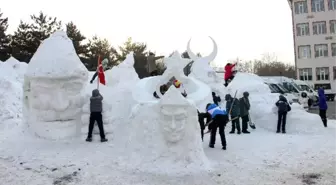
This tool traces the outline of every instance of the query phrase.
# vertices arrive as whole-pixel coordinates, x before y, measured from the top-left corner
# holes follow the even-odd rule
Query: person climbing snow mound
[[[224,68],[225,71],[224,76],[225,84],[224,84],[226,88],[228,85],[229,81],[232,81],[234,77],[232,69],[235,67],[236,63],[234,64],[228,63]]]

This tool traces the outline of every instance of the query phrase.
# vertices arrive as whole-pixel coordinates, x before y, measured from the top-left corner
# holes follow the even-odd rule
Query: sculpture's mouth
[[[44,122],[66,122],[75,121],[75,119],[58,119],[54,120],[47,120]]]

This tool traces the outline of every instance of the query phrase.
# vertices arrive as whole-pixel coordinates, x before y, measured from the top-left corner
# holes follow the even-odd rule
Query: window
[[[331,49],[333,58],[334,57],[336,56],[336,43],[331,43]]]
[[[304,36],[309,35],[309,23],[299,23],[301,24],[297,24],[296,28],[297,34],[297,36]]]
[[[307,1],[299,1],[294,3],[295,9],[295,14],[301,14],[308,13]]]
[[[328,0],[328,4],[329,10],[336,10],[336,0]]]
[[[326,21],[322,21],[318,22],[313,22],[313,34],[315,35],[326,34],[327,30],[326,29]]]
[[[325,80],[329,80],[329,68],[327,67],[319,67],[321,68],[316,68],[316,73],[317,81]]]
[[[325,84],[314,84],[314,89],[317,90],[320,88],[322,88],[326,90],[332,89],[331,88],[331,84],[329,83]]]
[[[332,34],[336,34],[336,20],[331,20],[329,21],[330,27],[330,33]]]
[[[333,79],[336,80],[336,66],[334,66],[333,69]]]
[[[312,68],[301,68],[303,69],[299,69],[299,79],[303,81],[312,81]]]
[[[298,53],[299,55],[298,54],[299,59],[304,59],[311,58],[311,47],[310,45],[307,45],[303,46],[298,46]]]
[[[312,12],[318,12],[325,11],[324,2],[324,0],[311,0],[311,4]]]
[[[317,44],[314,46],[315,54],[315,58],[324,57],[328,57],[328,45],[326,44]]]

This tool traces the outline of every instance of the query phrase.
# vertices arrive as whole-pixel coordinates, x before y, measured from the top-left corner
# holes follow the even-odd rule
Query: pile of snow
[[[24,62],[20,62],[13,57],[11,57],[4,62],[0,62],[0,75],[1,73],[0,80],[0,124],[5,122],[6,120],[15,119],[20,119],[22,116],[22,87],[24,74],[28,65]]]
[[[265,84],[263,79],[255,74],[245,73],[237,73],[233,81],[228,85],[227,92],[233,96],[237,90],[236,98],[241,98],[246,90],[250,94],[249,98],[251,106],[250,115],[252,120],[257,126],[257,127],[265,129],[272,132],[276,132],[277,120],[277,108],[275,105],[276,101],[279,99],[279,95],[271,93],[269,87]],[[287,114],[287,124],[286,128],[288,133],[301,133],[310,134],[318,131],[324,129],[321,125],[321,120],[318,115],[306,112],[302,106],[298,104],[294,103],[291,106],[292,110]]]
[[[105,77],[107,81],[107,85],[111,87],[121,84],[124,84],[125,82],[136,83],[139,81],[139,77],[134,68],[134,58],[133,51],[126,56],[126,59],[117,66],[114,66],[112,69],[105,71]],[[131,85],[129,84],[128,84],[126,85]]]

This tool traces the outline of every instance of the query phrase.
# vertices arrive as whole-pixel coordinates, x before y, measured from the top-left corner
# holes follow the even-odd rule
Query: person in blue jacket
[[[225,135],[225,127],[229,119],[228,116],[227,112],[225,110],[221,110],[216,104],[212,104],[208,103],[206,107],[207,112],[211,115],[212,121],[209,126],[211,125],[210,140],[209,146],[210,148],[214,148],[216,137],[217,128],[219,128],[219,134],[221,139],[222,145],[222,149],[225,150],[226,150],[227,145]]]
[[[319,88],[318,91],[319,101],[317,105],[319,106],[319,114],[321,118],[325,128],[326,126],[327,128],[327,118],[326,114],[328,107],[326,100],[326,99],[325,95],[324,90],[323,88]]]

